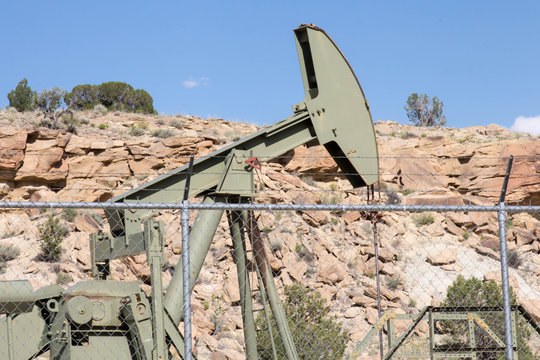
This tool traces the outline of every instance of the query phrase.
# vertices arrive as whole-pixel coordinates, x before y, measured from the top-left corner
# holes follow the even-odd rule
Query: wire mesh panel
[[[416,205],[351,205],[329,202],[317,205],[289,204],[285,205],[227,203],[190,203],[191,272],[193,289],[191,303],[193,351],[196,358],[331,359],[427,358],[497,359],[505,357],[505,324],[501,283],[501,259],[496,207]],[[13,203],[2,213],[4,236],[0,241],[4,290],[0,297],[2,358],[37,358],[73,357],[143,359],[160,350],[170,358],[183,358],[181,227],[180,216],[181,204],[121,205],[140,220],[139,225],[114,234],[115,224],[105,221],[106,205],[63,203],[33,204]],[[540,295],[538,249],[540,224],[532,207],[508,207],[506,227],[511,294],[510,323],[515,359],[537,359],[540,348]],[[388,194],[381,194],[381,202],[389,201]]]

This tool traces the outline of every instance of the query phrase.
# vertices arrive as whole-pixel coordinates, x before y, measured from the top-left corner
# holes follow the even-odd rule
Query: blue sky
[[[540,127],[540,2],[464,1],[275,1],[271,2],[223,1],[174,2],[126,1],[2,1],[0,30],[3,35],[0,56],[0,107],[8,105],[7,94],[25,76],[34,90],[58,86],[69,90],[77,84],[123,81],[146,90],[153,96],[156,109],[161,113],[210,116],[259,124],[270,124],[292,115],[291,106],[304,98],[292,29],[301,23],[313,23],[326,30],[347,57],[359,80],[370,104],[374,120],[390,120],[407,123],[404,105],[409,93],[416,92],[439,97],[444,103],[449,127],[462,127],[495,123],[510,128],[518,117],[522,116],[526,128]]]

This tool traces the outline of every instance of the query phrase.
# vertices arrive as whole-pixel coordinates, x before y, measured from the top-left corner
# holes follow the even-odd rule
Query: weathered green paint
[[[236,149],[234,149],[227,155],[224,172],[220,181],[216,187],[214,194],[225,197],[227,196],[248,198],[255,195],[254,189],[253,172],[253,168],[246,164],[246,160],[252,157],[253,151],[243,151]]]
[[[223,214],[223,210],[209,210],[205,211],[200,211],[190,232],[190,270],[191,287],[192,289],[204,264],[204,260],[208,252],[214,235]],[[170,282],[164,300],[164,305],[176,325],[182,320],[183,316],[182,308],[184,303],[183,298],[182,274],[183,262],[181,256],[175,267],[176,270]],[[214,203],[221,198],[208,197],[203,201],[206,203]]]
[[[144,223],[144,232],[145,244],[147,244],[147,258],[151,273],[152,312],[153,344],[152,360],[166,360],[168,351],[166,344],[164,324],[164,310],[163,301],[162,278],[162,270],[164,246],[163,237],[163,223],[149,220]]]
[[[136,295],[130,295],[126,304],[122,309],[121,312],[128,330],[132,348],[135,350],[134,358],[137,360],[148,360],[152,359],[152,351],[154,348],[153,328],[152,315],[150,310],[151,306],[147,298],[145,297],[140,298]]]
[[[233,255],[237,268],[237,274],[239,287],[241,311],[242,312],[243,328],[246,351],[246,358],[250,360],[258,360],[257,350],[255,326],[253,314],[251,290],[247,265],[246,250],[244,232],[244,222],[242,216],[242,212],[238,211],[232,211],[227,213],[233,246]]]
[[[270,339],[272,350],[274,360],[278,360],[277,350],[274,339],[273,332],[270,315],[270,310],[268,306],[268,301],[266,293],[262,279],[259,267],[256,262],[255,264],[256,270],[259,288],[260,293],[263,306],[263,309],[267,326],[267,329],[270,333]]]
[[[374,129],[368,103],[360,85],[352,69],[339,49],[322,29],[309,25],[300,27],[294,31],[304,86],[305,94],[304,103],[307,109],[319,143],[325,146],[343,172],[347,174],[355,174],[347,177],[354,187],[373,184],[378,180],[378,155]],[[304,105],[300,103],[296,105],[296,109],[301,109]]]

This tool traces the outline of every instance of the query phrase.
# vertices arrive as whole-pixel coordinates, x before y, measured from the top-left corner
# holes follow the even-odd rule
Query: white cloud
[[[536,116],[530,117],[521,116],[517,117],[511,127],[511,131],[530,133],[534,135],[540,135],[540,115]]]
[[[195,79],[191,77],[189,79],[182,82],[182,84],[185,88],[189,89],[194,88],[199,86],[208,84],[209,78],[205,77],[202,77],[198,79]]]

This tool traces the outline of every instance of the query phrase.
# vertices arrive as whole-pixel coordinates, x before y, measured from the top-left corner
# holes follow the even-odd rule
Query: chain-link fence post
[[[509,275],[508,266],[507,241],[506,240],[506,214],[504,202],[500,202],[499,205],[498,215],[499,229],[499,235],[501,256],[500,256],[503,297],[504,320],[505,334],[506,356],[508,360],[513,360],[514,358],[513,350],[512,327],[510,301]]]
[[[190,265],[189,236],[189,212],[188,201],[184,199],[181,213],[182,235],[182,255],[183,265],[182,269],[183,279],[183,289],[184,311],[184,346],[185,360],[192,360],[192,342],[191,319],[191,302]]]

